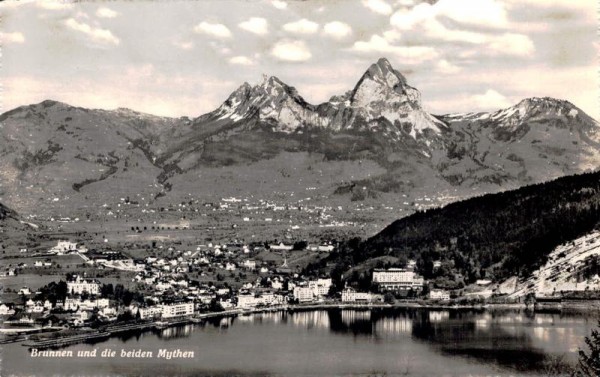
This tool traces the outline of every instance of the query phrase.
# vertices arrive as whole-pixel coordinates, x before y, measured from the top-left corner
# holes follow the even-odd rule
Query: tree
[[[113,296],[114,292],[114,288],[111,282],[108,284],[103,284],[101,288],[101,296],[104,297],[109,297]]]
[[[393,294],[389,292],[386,292],[384,296],[384,302],[388,304],[393,304],[395,302],[395,298]]]
[[[294,243],[293,248],[293,250],[303,250],[307,248],[308,244],[306,241],[302,240],[303,241],[298,241]]]
[[[591,336],[585,338],[585,343],[589,349],[589,353],[581,349],[579,351],[579,359],[577,376],[600,376],[600,333],[598,329],[592,330]],[[600,320],[599,322],[599,328],[600,326]]]

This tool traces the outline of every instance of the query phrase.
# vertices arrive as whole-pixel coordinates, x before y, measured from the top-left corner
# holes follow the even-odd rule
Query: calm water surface
[[[544,368],[549,358],[561,357],[568,362],[575,362],[577,349],[583,345],[583,338],[597,325],[597,318],[590,316],[512,312],[441,311],[388,309],[368,311],[335,309],[290,313],[268,313],[213,320],[201,325],[188,325],[161,330],[134,333],[95,344],[82,344],[65,348],[73,351],[97,349],[97,358],[32,358],[27,348],[17,344],[2,345],[0,376],[201,376],[205,375],[340,376],[352,375],[461,376],[534,376],[546,374]],[[155,357],[160,349],[194,351],[194,359],[120,358],[119,353],[121,349],[152,351]],[[98,355],[105,349],[117,350],[117,358],[102,358]]]

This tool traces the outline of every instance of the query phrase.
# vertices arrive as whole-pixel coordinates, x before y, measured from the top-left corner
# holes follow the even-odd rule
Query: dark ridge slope
[[[589,173],[561,178],[547,183],[533,185],[497,194],[491,194],[451,204],[445,207],[417,213],[392,223],[377,235],[363,242],[354,242],[344,245],[338,257],[345,259],[345,263],[359,264],[369,259],[386,255],[404,258],[416,258],[420,271],[427,277],[433,277],[432,260],[440,260],[450,267],[451,274],[462,274],[467,284],[479,278],[503,279],[513,275],[526,276],[545,262],[548,254],[557,246],[589,232],[598,226],[600,218],[600,173]]]

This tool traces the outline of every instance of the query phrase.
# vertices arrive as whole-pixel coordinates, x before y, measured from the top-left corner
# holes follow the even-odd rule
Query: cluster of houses
[[[39,292],[33,292],[27,287],[22,288],[17,292],[22,299],[23,304],[0,303],[0,315],[6,316],[5,325],[32,325],[36,324],[51,325],[60,321],[75,326],[81,325],[94,315],[107,321],[113,321],[117,319],[117,309],[111,300],[101,297],[100,292],[101,284],[98,280],[86,278],[76,275],[66,280],[67,295],[64,300],[51,301]]]
[[[143,294],[144,299],[127,305],[102,296],[102,284],[99,280],[77,275],[69,277],[67,283],[67,296],[64,300],[53,303],[46,299],[35,299],[39,296],[26,288],[20,289],[23,305],[0,304],[0,315],[9,317],[6,323],[24,324],[55,312],[68,313],[66,320],[69,324],[79,325],[93,318],[105,321],[116,321],[118,316],[128,312],[132,317],[147,320],[168,320],[174,318],[191,316],[197,313],[221,309],[228,310],[283,306],[292,303],[317,303],[336,298],[331,278],[309,279],[291,271],[286,262],[279,267],[251,258],[255,253],[269,249],[285,256],[293,251],[293,245],[282,243],[258,246],[238,244],[216,244],[200,245],[194,250],[181,251],[171,247],[152,256],[137,260],[124,258],[121,253],[102,254],[100,261],[90,252],[73,242],[61,241],[50,250],[56,254],[76,252],[90,263],[119,270],[135,271],[133,281]],[[383,302],[384,293],[421,292],[425,282],[422,276],[415,272],[416,263],[411,260],[406,268],[374,269],[371,281],[378,292],[361,292],[349,287],[341,291],[341,301],[345,303],[366,303]],[[222,282],[217,282],[218,286],[209,278],[195,280],[188,277],[192,273],[202,277],[209,268],[215,276],[217,271],[230,272],[232,277],[247,273],[251,278],[241,282],[241,287],[234,289]],[[448,292],[441,290],[431,290],[428,297],[433,300],[448,300],[450,296]],[[318,252],[330,252],[335,247],[331,244],[307,245]]]

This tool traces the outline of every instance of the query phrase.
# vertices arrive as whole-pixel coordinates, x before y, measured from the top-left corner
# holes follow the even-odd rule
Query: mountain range
[[[19,107],[0,115],[0,201],[23,214],[67,215],[84,211],[94,211],[97,206],[118,197],[136,196],[150,203],[176,203],[189,198],[219,198],[232,195],[266,198],[283,198],[311,196],[313,200],[341,204],[359,201],[389,204],[415,211],[414,202],[430,197],[433,203],[441,204],[483,193],[499,191],[597,169],[600,161],[600,128],[598,123],[570,102],[551,98],[528,98],[511,107],[494,112],[433,115],[423,109],[420,92],[409,85],[405,77],[383,57],[368,68],[352,90],[318,105],[309,104],[295,89],[275,77],[265,77],[258,85],[242,84],[214,111],[195,118],[175,118],[159,117],[124,109],[111,111],[80,108],[54,101]],[[383,224],[400,216],[396,211],[381,220]]]

